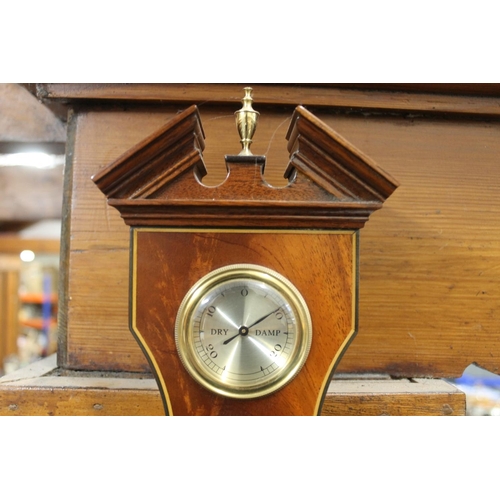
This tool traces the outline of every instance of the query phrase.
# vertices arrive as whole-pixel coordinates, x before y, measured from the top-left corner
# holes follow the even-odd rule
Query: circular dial
[[[310,315],[304,300],[292,283],[278,273],[260,266],[241,264],[226,267],[213,271],[197,282],[187,294],[178,312],[176,324],[176,343],[179,354],[187,370],[199,383],[218,394],[239,398],[259,397],[279,389],[293,378],[304,364],[310,349],[312,334]]]

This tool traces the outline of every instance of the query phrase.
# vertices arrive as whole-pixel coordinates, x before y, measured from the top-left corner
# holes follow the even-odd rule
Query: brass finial
[[[245,87],[244,90],[245,94],[242,100],[243,106],[241,109],[235,112],[235,117],[237,129],[241,139],[240,142],[242,146],[242,149],[238,156],[253,156],[250,150],[250,145],[252,142],[252,138],[256,129],[259,113],[252,108],[252,87]]]

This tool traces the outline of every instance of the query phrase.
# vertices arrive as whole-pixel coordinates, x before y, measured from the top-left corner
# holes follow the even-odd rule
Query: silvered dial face
[[[273,271],[255,266],[243,265],[224,268],[209,275],[195,286],[187,296],[179,311],[176,336],[179,353],[188,371],[204,386],[223,395],[242,398],[260,396],[276,390],[288,382],[301,368],[309,351],[311,336],[310,318],[303,298],[290,282]]]

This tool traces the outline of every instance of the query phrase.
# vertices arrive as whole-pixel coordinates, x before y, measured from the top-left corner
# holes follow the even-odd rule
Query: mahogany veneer
[[[260,156],[226,156],[227,176],[220,185],[210,187],[203,184],[206,171],[203,159],[204,135],[197,107],[191,106],[121,156],[92,178],[132,230],[131,247],[132,260],[130,302],[131,328],[146,356],[158,381],[167,415],[316,415],[320,413],[326,389],[334,369],[356,332],[357,310],[357,231],[397,186],[397,182],[365,155],[301,106],[295,110],[287,135],[290,160],[284,174],[289,184],[278,188],[269,185],[264,178],[266,157]],[[312,347],[305,365],[297,376],[284,388],[263,398],[248,400],[236,400],[215,395],[198,385],[185,370],[176,351],[174,332],[176,314],[185,295],[194,283],[214,269],[237,263],[264,265],[288,277],[300,290],[310,309],[314,331]]]

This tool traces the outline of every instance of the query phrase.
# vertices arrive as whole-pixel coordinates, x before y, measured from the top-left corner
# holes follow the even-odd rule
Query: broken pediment
[[[380,208],[385,200],[399,184],[369,158],[302,106],[296,108],[286,137],[291,160],[283,171],[288,183],[285,187],[273,187],[265,181],[266,156],[226,156],[227,177],[219,186],[205,186],[202,181],[207,172],[203,157],[205,136],[197,106],[192,106],[176,116],[161,128],[125,153],[92,178],[95,183],[130,226],[279,227],[350,229],[362,227],[372,212]]]

